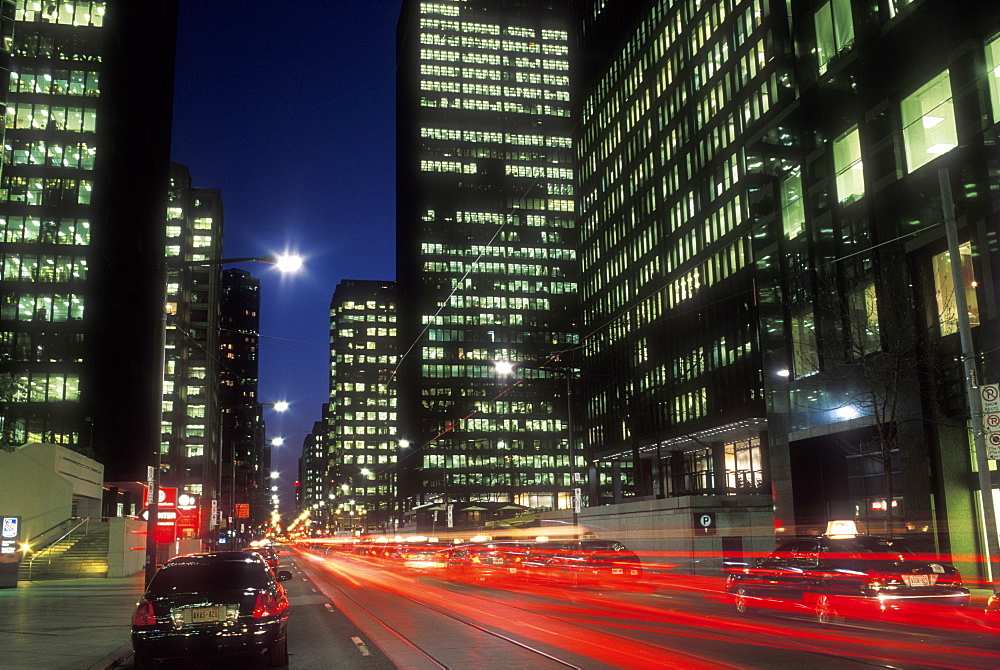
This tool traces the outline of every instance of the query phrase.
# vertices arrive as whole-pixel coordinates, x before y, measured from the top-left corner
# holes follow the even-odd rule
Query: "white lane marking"
[[[325,603],[324,605],[327,610],[332,613],[335,611],[334,606],[330,603]]]
[[[356,637],[352,637],[351,640],[356,646],[360,652],[362,656],[370,656],[370,653],[364,643],[360,638]]]
[[[315,588],[310,589],[315,593],[316,593],[319,591]]]

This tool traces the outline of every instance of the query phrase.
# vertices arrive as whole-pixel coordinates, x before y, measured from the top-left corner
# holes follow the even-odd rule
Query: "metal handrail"
[[[89,531],[89,525],[90,517],[87,517],[64,534],[44,549],[30,557],[28,561],[28,581],[32,581],[32,573],[34,562],[44,554],[54,547],[60,542],[70,536],[76,530],[82,526],[87,525],[87,529],[83,533],[85,536]],[[51,557],[48,562],[51,564]]]
[[[59,528],[71,523],[79,517],[70,517],[56,524],[48,529],[37,534],[27,540],[27,545],[33,545],[35,541],[42,537]]]

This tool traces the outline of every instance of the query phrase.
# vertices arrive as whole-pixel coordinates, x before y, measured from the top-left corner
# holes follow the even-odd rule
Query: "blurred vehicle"
[[[900,540],[847,533],[787,541],[768,557],[757,560],[754,566],[741,569],[729,575],[726,589],[738,613],[747,614],[759,607],[767,607],[793,613],[811,613],[820,624],[836,623],[846,616],[878,618],[896,613],[902,618],[923,616],[936,607],[967,607],[971,600],[969,590],[963,587],[959,571],[950,564],[917,556]]]
[[[623,589],[638,589],[643,575],[643,569],[639,557],[622,543],[616,540],[587,539],[560,543],[544,551],[548,582],[565,585]]]
[[[155,574],[133,613],[131,634],[134,653],[134,667],[138,670],[150,668],[157,659],[201,657],[231,654],[265,657],[271,667],[284,667],[288,662],[286,629],[289,605],[285,588],[278,582],[292,579],[291,572],[273,573],[259,555],[249,552],[216,552],[180,556],[167,561]]]
[[[988,622],[995,625],[1000,625],[1000,590],[996,590],[988,599],[985,610],[986,620]]]
[[[490,543],[460,545],[441,552],[439,558],[443,563],[446,570],[446,576],[450,579],[483,582],[490,584],[496,584],[520,578],[527,578],[523,568],[525,559],[530,553],[532,543],[513,541],[488,542]]]
[[[279,564],[279,559],[276,551],[273,546],[269,545],[250,546],[245,550],[248,552],[259,554],[265,561],[271,570],[277,572]]]
[[[412,543],[402,543],[394,547],[390,558],[400,563],[409,571],[422,572],[436,571],[445,567],[445,563],[441,553],[449,548],[449,544],[438,542],[414,542]]]

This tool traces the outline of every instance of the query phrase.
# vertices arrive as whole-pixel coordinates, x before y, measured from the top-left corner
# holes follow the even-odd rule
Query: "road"
[[[479,583],[456,582],[346,555],[325,556],[301,552],[294,557],[297,567],[326,595],[402,667],[486,668],[490,667],[667,668],[757,668],[769,670],[810,666],[818,668],[1000,668],[1000,635],[980,625],[967,630],[940,626],[940,632],[887,624],[877,626],[850,624],[825,629],[808,620],[766,614],[741,618],[716,591],[660,587],[649,593],[606,592],[528,585],[489,588]]]
[[[450,581],[430,573],[416,573],[350,555],[284,551],[281,569],[290,569],[296,578],[287,584],[292,605],[289,627],[290,669],[475,668],[645,668],[740,668],[768,670],[815,668],[1000,668],[1000,632],[975,624],[965,630],[940,624],[929,630],[886,624],[876,626],[853,624],[824,628],[808,620],[768,614],[741,618],[716,591],[689,584],[677,589],[663,583],[648,592],[617,592],[520,584],[493,589],[480,583]],[[234,667],[214,662],[199,666],[184,664],[184,669]]]

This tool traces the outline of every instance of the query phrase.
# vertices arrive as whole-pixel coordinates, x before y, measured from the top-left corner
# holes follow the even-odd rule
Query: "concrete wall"
[[[28,444],[12,452],[0,452],[0,513],[9,516],[23,516],[22,541],[26,541],[68,519],[72,514],[72,505],[74,486],[72,482],[58,473],[56,467],[58,450],[66,448],[55,445]]]
[[[146,523],[137,519],[126,517],[115,517],[107,519],[109,526],[108,577],[120,577],[133,575],[143,571],[145,563],[145,557]]]
[[[769,496],[743,495],[739,496],[692,496],[643,501],[582,509],[579,515],[579,524],[600,539],[616,539],[640,554],[644,564],[659,564],[663,569],[689,574],[718,576],[722,574],[723,556],[736,562],[774,551],[775,543],[772,500]],[[542,514],[542,533],[572,526],[572,512],[561,510]],[[714,515],[715,526],[713,535],[696,526],[697,517],[706,512]]]
[[[118,577],[134,575],[144,571],[146,552],[146,523],[140,520],[128,517],[107,519],[109,525],[108,577]],[[160,545],[158,561],[161,562],[178,555],[203,551],[202,541],[198,539],[188,539]]]

